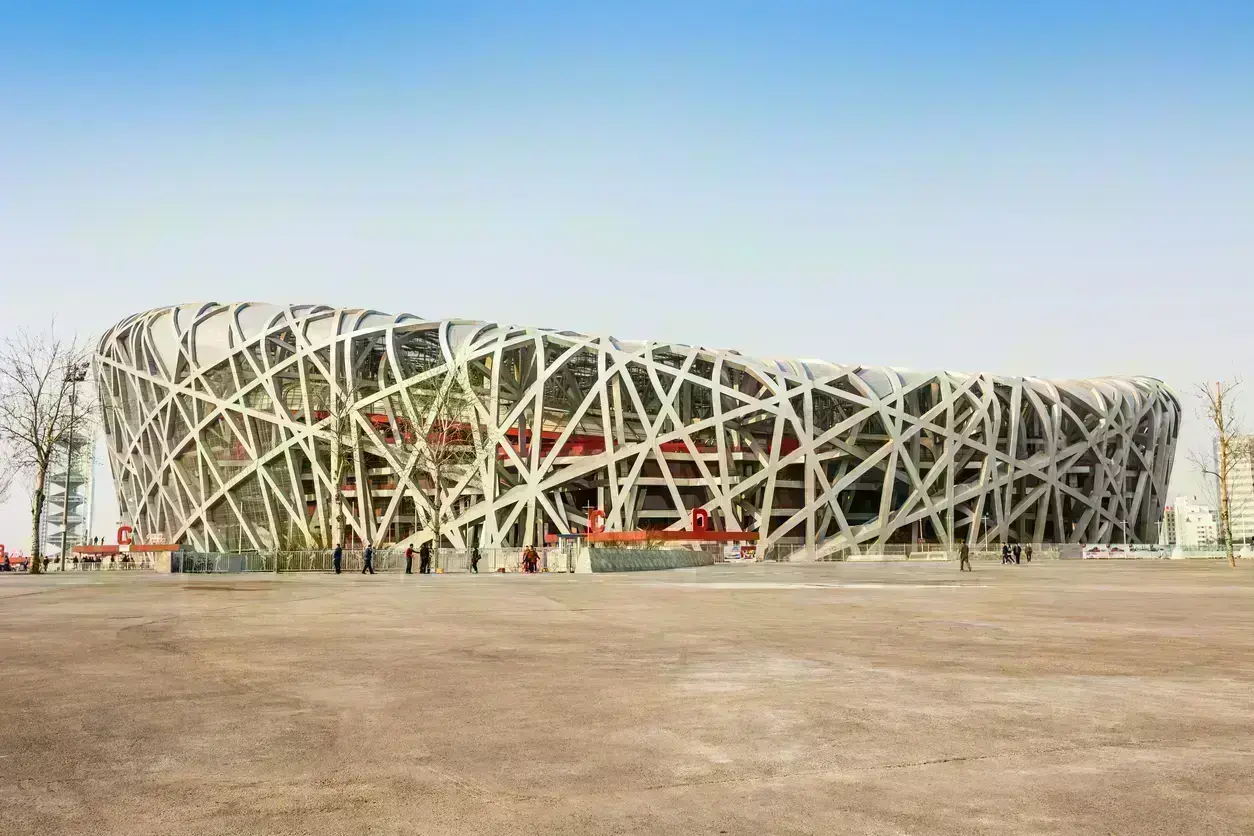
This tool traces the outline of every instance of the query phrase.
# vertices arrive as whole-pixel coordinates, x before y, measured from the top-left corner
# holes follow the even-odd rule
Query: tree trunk
[[[438,550],[441,538],[441,513],[442,495],[439,467],[433,471],[434,481],[434,490],[432,524],[432,552],[434,568],[438,568]]]
[[[1218,456],[1217,469],[1219,476],[1219,488],[1221,533],[1223,538],[1225,552],[1231,567],[1236,568],[1230,525],[1229,468],[1228,464],[1230,439],[1223,406],[1223,383],[1216,383],[1216,393],[1215,410],[1218,417]]]
[[[333,546],[344,546],[343,535],[343,494],[342,487],[344,464],[340,432],[342,428],[337,421],[334,429],[335,433],[331,442],[331,452],[330,471],[334,482],[332,486],[333,494],[332,526],[331,537]]]
[[[28,564],[28,573],[36,574],[42,571],[42,545],[40,537],[40,530],[45,500],[44,493],[47,471],[46,467],[39,467],[36,474],[32,514],[32,545],[31,554]]]
[[[340,546],[344,546],[343,537],[344,530],[343,523],[343,504],[344,500],[342,490],[338,481],[336,482],[334,498],[332,520],[332,539],[335,545]]]

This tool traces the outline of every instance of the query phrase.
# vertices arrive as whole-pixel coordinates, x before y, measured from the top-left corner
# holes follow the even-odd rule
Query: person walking
[[[363,574],[368,573],[372,575],[375,573],[373,567],[373,550],[370,544],[367,542],[363,555],[363,567],[362,572]]]
[[[470,569],[472,573],[478,574],[478,564],[481,558],[480,552],[477,545],[471,548],[470,563]]]
[[[420,573],[428,575],[431,571],[431,550],[430,541],[423,543],[420,547],[419,553],[420,557]]]
[[[413,550],[412,545],[408,545],[405,551],[405,567],[404,574],[412,574],[413,554]]]
[[[1020,544],[1016,543],[1013,548],[1013,553],[1014,561],[1015,565],[1019,565],[1021,561],[1022,548]]]
[[[1033,545],[1030,543],[1026,545],[1024,551],[1024,555],[1028,563],[1030,563],[1032,559],[1033,551]]]
[[[1002,560],[1002,564],[1005,565],[1011,563],[1012,559],[1009,544],[1003,543],[1001,548]]]
[[[342,564],[342,549],[340,544],[336,544],[332,555],[334,574],[341,574]]]
[[[960,571],[971,571],[970,558],[970,548],[967,542],[963,542],[960,547]]]

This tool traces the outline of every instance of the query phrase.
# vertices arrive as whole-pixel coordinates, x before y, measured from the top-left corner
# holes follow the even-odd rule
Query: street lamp
[[[89,365],[85,362],[70,365],[66,372],[66,379],[71,385],[68,436],[66,451],[65,476],[61,527],[60,570],[64,573],[68,538],[68,511],[70,495],[74,448],[75,412],[77,385],[86,380]]]

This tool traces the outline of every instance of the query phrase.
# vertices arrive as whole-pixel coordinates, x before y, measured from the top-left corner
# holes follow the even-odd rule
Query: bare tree
[[[1235,413],[1233,392],[1242,381],[1235,379],[1229,381],[1206,382],[1195,386],[1195,393],[1200,403],[1200,415],[1209,422],[1215,437],[1213,450],[1190,452],[1190,459],[1195,468],[1203,475],[1213,479],[1217,494],[1220,521],[1219,534],[1231,567],[1236,567],[1231,524],[1232,508],[1231,476],[1238,465],[1253,454],[1248,437],[1243,434],[1240,417]]]
[[[55,324],[45,332],[21,331],[0,341],[0,441],[12,478],[23,476],[32,478],[32,550],[29,572],[42,570],[41,525],[45,511],[45,497],[49,471],[63,450],[67,453],[72,449],[72,439],[92,438],[98,412],[89,392],[77,393],[78,384],[84,381],[89,364],[90,349],[87,343],[74,339],[64,340],[55,334]]]
[[[310,398],[315,421],[324,421],[327,432],[331,435],[328,475],[332,483],[332,514],[330,542],[322,544],[326,547],[344,544],[345,501],[343,484],[351,464],[355,462],[360,446],[360,434],[356,424],[353,392],[326,385],[311,386]]]
[[[0,451],[0,503],[6,502],[8,498],[10,489],[15,475],[15,469],[9,462],[6,456],[2,455],[2,451]]]
[[[405,464],[425,476],[431,487],[432,512],[429,523],[433,548],[440,548],[444,506],[448,493],[464,479],[472,485],[477,477],[471,470],[496,444],[489,438],[480,414],[481,405],[465,372],[449,371],[409,385],[404,393],[412,406],[415,427],[402,434],[402,448],[407,454]]]

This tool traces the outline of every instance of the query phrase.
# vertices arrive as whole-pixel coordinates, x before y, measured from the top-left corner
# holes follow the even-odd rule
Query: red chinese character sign
[[[598,533],[604,530],[605,513],[600,509],[592,509],[589,514],[588,518],[589,522],[588,529],[589,533]]]
[[[710,531],[710,519],[708,511],[703,508],[694,508],[692,511],[692,529],[695,531]]]

